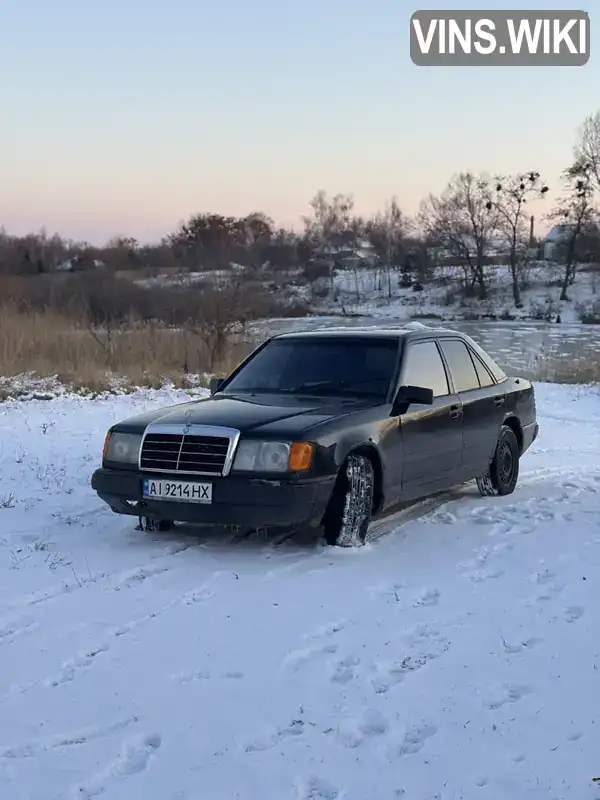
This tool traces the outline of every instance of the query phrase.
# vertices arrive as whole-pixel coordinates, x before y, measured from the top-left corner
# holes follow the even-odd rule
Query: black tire
[[[488,471],[485,475],[477,479],[477,486],[482,496],[503,496],[511,494],[514,490],[518,481],[519,471],[520,448],[514,432],[509,426],[503,425],[501,429],[494,455]]]
[[[329,545],[344,547],[356,547],[364,545],[372,514],[374,490],[374,472],[373,465],[369,458],[361,454],[351,454],[346,460],[337,480],[323,523],[325,538]]]
[[[173,529],[174,525],[173,521],[164,519],[158,519],[146,517],[141,517],[139,521],[139,529],[148,532],[167,532]]]

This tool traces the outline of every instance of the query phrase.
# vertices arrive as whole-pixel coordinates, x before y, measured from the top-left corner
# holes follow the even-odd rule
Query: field
[[[371,542],[360,550],[333,550],[307,537],[281,541],[260,532],[244,538],[184,527],[168,535],[137,532],[134,520],[118,517],[102,506],[88,486],[108,425],[141,410],[189,399],[185,392],[151,390],[93,400],[67,394],[50,401],[0,403],[0,708],[0,797],[40,800],[105,798],[109,800],[373,800],[505,800],[511,798],[594,800],[600,742],[597,720],[600,577],[600,399],[595,388],[537,385],[541,434],[522,462],[521,482],[512,497],[483,499],[470,486],[373,527]]]

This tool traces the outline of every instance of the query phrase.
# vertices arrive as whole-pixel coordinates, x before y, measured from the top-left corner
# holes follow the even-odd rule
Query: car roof
[[[345,338],[374,338],[401,339],[408,338],[412,339],[433,336],[443,336],[448,335],[457,336],[463,339],[468,338],[461,332],[439,327],[432,327],[419,323],[410,322],[403,325],[395,326],[352,326],[326,327],[288,332],[279,334],[272,338],[278,339]]]

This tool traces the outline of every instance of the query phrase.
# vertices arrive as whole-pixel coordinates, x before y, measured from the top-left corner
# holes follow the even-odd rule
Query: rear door
[[[439,343],[455,389],[461,402],[463,411],[463,442],[461,470],[469,476],[477,477],[485,472],[493,455],[504,415],[505,397],[502,387],[498,385],[477,354],[460,338],[442,338]]]
[[[452,390],[443,360],[435,340],[408,342],[403,362],[399,385],[412,385],[433,389],[434,399],[432,406],[412,405],[400,418],[403,448],[402,471],[402,488],[404,497],[414,497],[446,487],[455,483],[454,474],[460,467],[462,447],[462,409],[460,399]]]

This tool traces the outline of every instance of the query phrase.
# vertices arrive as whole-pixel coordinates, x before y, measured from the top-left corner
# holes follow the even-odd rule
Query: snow
[[[527,286],[522,293],[523,309],[516,309],[512,295],[510,271],[508,265],[486,266],[489,296],[486,300],[462,297],[459,290],[462,271],[459,267],[436,266],[422,291],[416,292],[411,288],[398,285],[399,271],[393,271],[391,277],[391,298],[387,270],[380,268],[360,268],[353,270],[338,270],[332,281],[322,280],[323,291],[330,289],[324,300],[311,302],[315,313],[343,312],[354,315],[407,319],[417,316],[451,320],[489,318],[512,320],[545,319],[548,314],[553,321],[559,313],[563,323],[577,323],[585,313],[597,317],[600,313],[597,270],[585,271],[581,267],[574,284],[569,290],[570,302],[559,302],[564,265],[552,262],[532,262],[527,269]]]
[[[559,301],[564,267],[559,261],[531,261],[524,270],[523,307],[516,310],[512,294],[512,279],[508,264],[485,266],[488,296],[485,300],[463,297],[460,287],[464,274],[460,267],[440,265],[434,267],[420,292],[401,285],[401,269],[393,268],[389,276],[386,267],[358,266],[354,268],[336,269],[333,276],[320,278],[310,284],[302,281],[303,268],[273,270],[260,278],[266,292],[271,292],[273,283],[278,285],[278,297],[281,302],[306,303],[314,315],[343,314],[370,317],[404,319],[427,317],[445,320],[479,319],[532,320],[555,319],[559,313],[563,323],[579,323],[583,317],[600,318],[599,282],[597,265],[579,265],[575,283],[569,289],[569,302]],[[230,270],[186,272],[171,271],[135,281],[138,285],[148,288],[182,287],[213,281],[223,284],[234,278],[242,267],[232,264]]]
[[[508,498],[480,498],[470,486],[425,502],[372,527],[372,541],[362,549],[336,550],[303,536],[281,541],[260,533],[247,538],[183,527],[168,535],[135,531],[135,520],[111,514],[89,489],[90,474],[98,463],[105,431],[114,421],[146,409],[189,399],[183,391],[143,392],[93,400],[72,396],[0,404],[0,797],[10,800],[232,800],[459,800],[551,799],[592,800],[600,795],[592,780],[600,774],[597,701],[600,691],[600,622],[600,398],[596,388],[537,385],[541,436],[523,460],[519,488]]]

